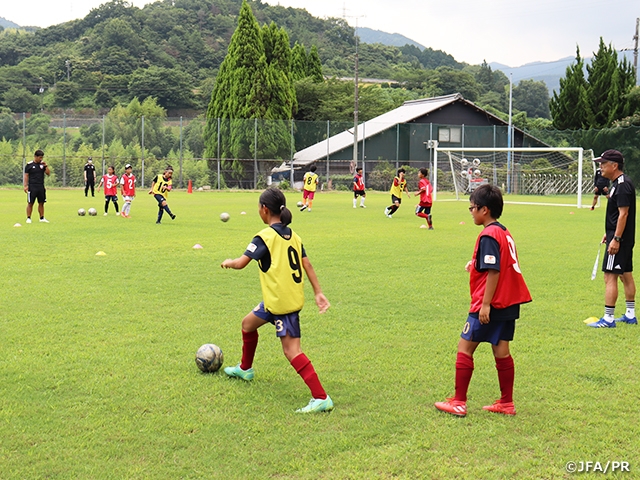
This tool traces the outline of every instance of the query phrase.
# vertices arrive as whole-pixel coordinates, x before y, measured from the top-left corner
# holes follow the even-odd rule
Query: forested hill
[[[63,107],[84,108],[107,108],[119,102],[127,102],[134,96],[146,96],[151,89],[165,108],[194,108],[202,110],[206,107],[218,67],[226,54],[229,41],[235,28],[242,0],[160,0],[141,9],[123,0],[113,0],[93,10],[84,18],[38,30],[34,33],[8,31],[0,32],[0,95],[6,100],[7,91],[13,88],[10,97],[23,96],[26,109]],[[287,31],[292,45],[297,41],[308,48],[316,44],[323,66],[323,73],[328,76],[353,76],[354,50],[354,29],[341,19],[317,19],[305,10],[268,5],[257,0],[250,0],[249,4],[260,24],[276,23]],[[459,69],[463,66],[446,53],[429,49],[422,50],[414,46],[397,47],[362,44],[360,51],[360,72],[363,77],[386,78],[401,81],[413,78],[415,71],[446,65]]]

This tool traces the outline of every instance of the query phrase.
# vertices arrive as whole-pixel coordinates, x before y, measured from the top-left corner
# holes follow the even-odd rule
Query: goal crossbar
[[[582,208],[582,182],[584,149],[581,147],[492,147],[462,147],[440,148],[437,143],[434,147],[434,167],[433,176],[434,182],[433,199],[437,201],[437,196],[438,186],[437,182],[438,170],[438,152],[441,151],[444,153],[449,152],[489,153],[496,152],[518,152],[533,153],[560,152],[577,152],[578,156],[578,175],[577,208]]]

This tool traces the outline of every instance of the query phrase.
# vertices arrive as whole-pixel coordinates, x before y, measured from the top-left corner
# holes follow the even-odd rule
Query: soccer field
[[[512,348],[516,371],[514,399],[518,416],[506,417],[481,410],[500,396],[495,366],[489,345],[478,347],[465,419],[438,412],[432,405],[453,393],[456,347],[469,305],[468,275],[464,270],[481,227],[473,225],[466,201],[437,202],[432,209],[435,231],[418,228],[425,221],[414,216],[414,200],[405,199],[392,220],[382,214],[390,196],[369,192],[366,209],[353,209],[351,193],[318,194],[311,212],[297,212],[298,193],[286,194],[293,213],[292,228],[299,234],[332,308],[319,316],[308,281],[305,285],[307,302],[302,314],[302,345],[336,405],[332,413],[300,415],[293,412],[309,402],[309,390],[284,357],[272,326],[262,327],[254,366],[257,376],[251,384],[198,371],[193,357],[203,343],[215,343],[224,350],[225,366],[237,364],[241,351],[240,320],[262,299],[256,264],[239,271],[220,269],[221,260],[238,257],[263,225],[257,213],[259,192],[173,192],[168,201],[177,218],[155,225],[156,202],[142,189],[133,204],[130,219],[103,215],[103,196],[85,199],[81,190],[49,190],[45,214],[51,224],[24,224],[25,194],[15,189],[0,191],[3,266],[0,320],[0,479],[126,478],[131,479],[215,478],[227,479],[398,478],[568,478],[567,462],[629,462],[631,471],[614,478],[632,478],[638,475],[640,365],[639,326],[622,325],[615,329],[588,329],[581,320],[604,313],[602,272],[594,282],[589,279],[604,227],[604,210],[508,204],[501,220],[513,234],[533,302],[522,307]],[[78,217],[77,208],[97,208],[98,217]],[[232,215],[228,224],[218,220],[221,211]],[[616,314],[624,312],[621,298]]]

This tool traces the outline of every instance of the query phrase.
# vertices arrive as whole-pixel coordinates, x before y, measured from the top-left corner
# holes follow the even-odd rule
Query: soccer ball
[[[299,207],[299,208],[303,206],[304,205],[302,201],[298,201],[297,203],[297,207]]]
[[[479,169],[475,169],[473,173],[476,178],[479,178],[481,175],[481,171]]]
[[[96,216],[97,214],[97,212],[95,208],[90,208],[88,211],[89,215],[92,216]]]
[[[228,213],[224,212],[220,214],[220,220],[224,222],[226,222],[230,219],[230,215]]]
[[[81,216],[85,216],[86,212],[83,208],[80,208],[78,211],[78,215]]]
[[[472,162],[474,166],[479,166],[481,162],[480,159],[476,158],[472,160],[474,161]]]
[[[465,158],[463,158],[460,163],[461,163],[462,168],[467,168],[469,164],[469,161]]]
[[[195,359],[196,364],[201,371],[207,373],[212,373],[219,370],[223,363],[223,352],[216,344],[203,344],[198,350]]]

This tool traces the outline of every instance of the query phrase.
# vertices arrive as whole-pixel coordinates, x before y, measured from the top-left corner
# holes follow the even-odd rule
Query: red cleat
[[[447,398],[446,402],[436,402],[434,405],[438,410],[457,416],[463,417],[466,416],[467,412],[466,402],[456,400],[453,398]]]
[[[510,416],[516,415],[515,407],[513,402],[502,403],[499,399],[493,404],[488,406],[484,406],[483,409],[491,412],[498,413],[506,415],[512,415]]]

